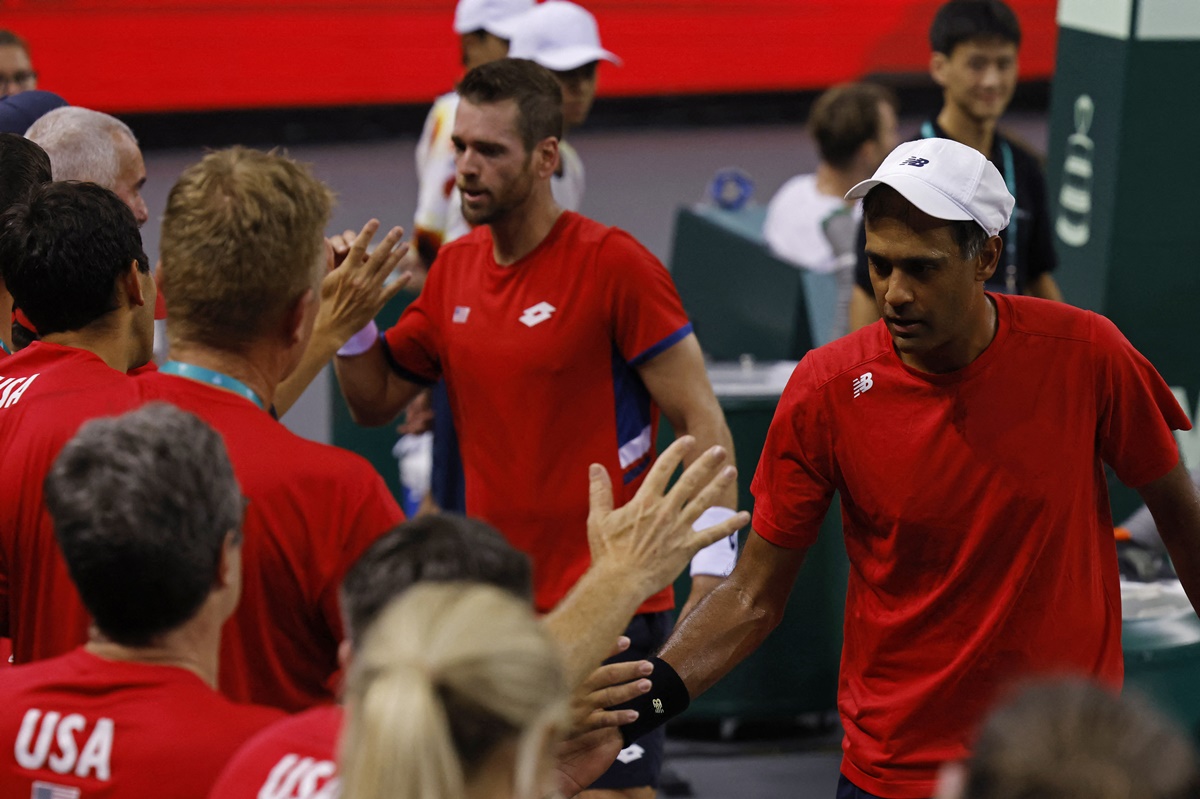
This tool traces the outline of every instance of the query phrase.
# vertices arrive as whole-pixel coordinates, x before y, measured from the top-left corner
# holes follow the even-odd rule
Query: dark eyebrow
[[[944,263],[948,260],[948,256],[942,255],[935,257],[918,257],[912,258],[890,259],[874,251],[868,249],[864,251],[867,258],[872,261],[876,261],[894,266],[898,266],[902,269],[907,266],[936,265]]]

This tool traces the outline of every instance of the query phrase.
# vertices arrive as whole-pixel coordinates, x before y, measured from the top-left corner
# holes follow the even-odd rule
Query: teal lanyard
[[[7,354],[11,355],[12,353],[4,343],[3,340],[0,340],[0,350]]]
[[[1009,223],[1004,232],[1005,252],[1005,289],[1008,294],[1018,294],[1016,261],[1017,253],[1018,210],[1014,207]],[[1015,200],[1017,195],[1014,159],[1011,147],[1007,141],[1002,139],[998,142],[1001,155],[1004,179],[1008,190]],[[939,135],[929,120],[922,124],[921,138],[933,138]]]
[[[232,377],[207,368],[171,360],[162,365],[159,371],[204,383],[236,393],[246,398],[263,410],[268,410],[266,403],[246,384]]]

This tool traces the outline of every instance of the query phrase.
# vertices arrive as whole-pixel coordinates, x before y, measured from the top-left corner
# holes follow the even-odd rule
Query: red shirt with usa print
[[[542,242],[525,257],[507,267],[495,263],[490,227],[482,226],[442,248],[421,295],[385,335],[385,350],[399,376],[424,384],[444,375],[463,454],[467,511],[496,525],[515,547],[529,554],[533,563],[536,607],[543,612],[554,608],[587,568],[590,560],[586,537],[589,463],[603,463],[612,477],[618,506],[633,496],[652,461],[659,414],[636,368],[685,338],[692,330],[668,271],[628,234],[565,210]],[[670,587],[649,599],[640,612],[656,612],[674,607]]]

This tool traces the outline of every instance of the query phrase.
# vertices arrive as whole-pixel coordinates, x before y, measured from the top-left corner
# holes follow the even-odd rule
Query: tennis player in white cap
[[[978,151],[948,139],[928,139],[902,144],[846,196],[863,199],[867,257],[881,320],[805,355],[782,394],[751,489],[755,499],[751,534],[734,571],[681,622],[655,662],[653,689],[633,706],[644,713],[626,732],[627,741],[678,712],[756,648],[781,618],[793,583],[837,491],[850,566],[838,703],[845,736],[838,799],[915,799],[934,795],[939,764],[964,758],[975,727],[1006,685],[1046,672],[1082,674],[1117,689],[1123,680],[1120,594],[1104,463],[1145,498],[1194,606],[1200,603],[1200,499],[1181,461],[1172,430],[1191,426],[1165,382],[1107,318],[1059,302],[985,291],[984,283],[1001,262],[1001,237],[1015,203],[997,169]]]

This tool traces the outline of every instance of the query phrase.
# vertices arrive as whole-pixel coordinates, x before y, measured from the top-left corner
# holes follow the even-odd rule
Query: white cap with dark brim
[[[1015,202],[999,172],[991,162],[975,149],[949,139],[929,138],[903,143],[886,158],[871,178],[855,185],[846,195],[847,200],[863,198],[874,186],[885,184],[894,189],[921,211],[934,218],[948,220],[974,220],[992,237],[1008,225]]]
[[[565,72],[602,60],[621,65],[621,59],[601,46],[597,23],[593,15],[582,7],[566,0],[546,0],[527,11],[497,24],[493,33],[509,40],[508,57],[531,60],[552,71]]]

